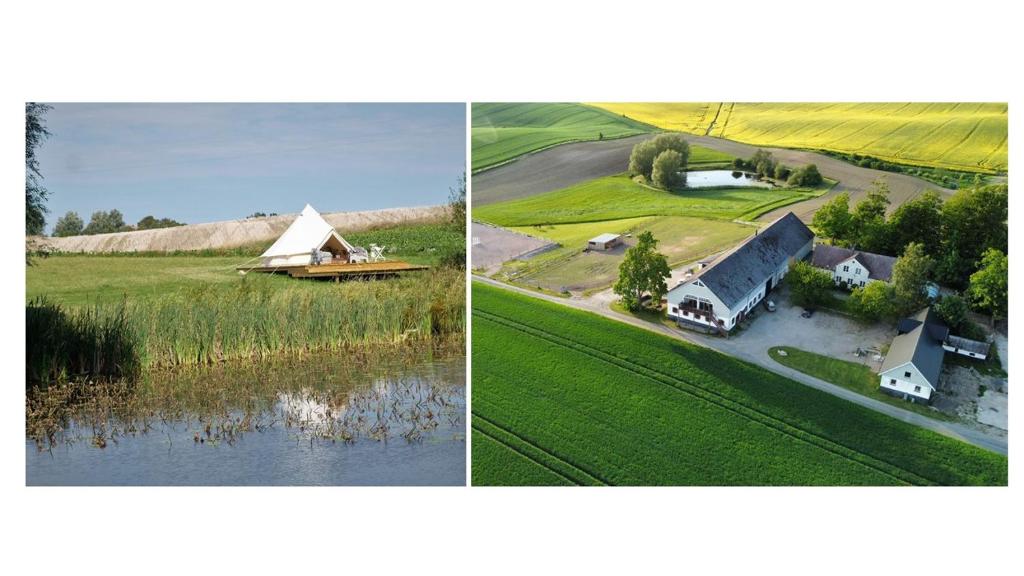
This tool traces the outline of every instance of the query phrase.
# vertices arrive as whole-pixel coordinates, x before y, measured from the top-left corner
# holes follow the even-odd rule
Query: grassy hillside
[[[527,198],[482,206],[473,209],[473,218],[503,226],[527,226],[539,224],[557,224],[600,221],[649,216],[684,216],[729,219],[744,217],[753,218],[769,209],[808,198],[819,193],[808,190],[747,188],[713,189],[695,189],[678,192],[667,192],[638,184],[624,174],[596,179],[563,189]]]
[[[489,287],[473,285],[473,448],[486,456],[473,462],[473,485],[562,484],[679,485],[804,485],[1007,484],[1007,458],[899,421],[804,386],[733,358],[604,318]]]
[[[665,129],[726,138],[755,145],[817,149],[870,156],[897,163],[979,172],[1004,172],[1007,168],[1008,106],[1004,103],[720,103],[595,103],[594,106]]]
[[[599,109],[572,103],[473,103],[472,108],[472,171],[478,170],[504,162],[527,153],[561,143],[623,137],[655,131],[654,127]]]

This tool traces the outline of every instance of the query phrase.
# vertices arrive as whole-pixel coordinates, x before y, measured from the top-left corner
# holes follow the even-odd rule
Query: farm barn
[[[588,241],[587,248],[591,250],[606,251],[618,246],[622,244],[622,240],[621,235],[609,233],[604,233]]]
[[[667,294],[668,316],[681,326],[706,331],[716,330],[725,335],[738,324],[782,280],[792,263],[805,258],[812,250],[814,233],[791,212],[774,222],[673,288]]]
[[[814,250],[811,262],[814,266],[830,272],[837,287],[852,289],[856,287],[863,287],[868,283],[875,281],[890,282],[893,268],[896,261],[894,257],[821,244],[817,244]]]

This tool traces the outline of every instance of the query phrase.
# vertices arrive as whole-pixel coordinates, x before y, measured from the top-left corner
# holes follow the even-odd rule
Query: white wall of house
[[[955,347],[945,343],[943,343],[944,350],[955,353],[972,358],[983,360],[987,358],[987,354],[983,353],[978,353],[972,352]]]
[[[833,276],[834,282],[838,285],[848,285],[852,287],[862,287],[875,280],[870,277],[868,269],[861,264],[856,258],[851,258],[836,265],[833,271]]]
[[[728,331],[730,321],[735,315],[718,297],[697,278],[670,291],[666,297],[668,302],[667,313],[668,317],[675,320],[681,318],[688,321],[711,326],[715,325],[704,317],[697,318],[691,313],[680,310],[680,306],[687,297],[691,297],[708,302],[712,305],[713,312],[717,318],[725,321],[725,327]]]
[[[882,388],[910,395],[926,401],[931,397],[932,387],[911,362],[902,366],[898,366],[880,374],[880,384]]]

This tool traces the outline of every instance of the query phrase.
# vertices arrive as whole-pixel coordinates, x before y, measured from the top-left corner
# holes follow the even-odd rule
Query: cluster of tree
[[[258,218],[276,216],[279,214],[275,212],[269,213],[258,211],[253,213],[246,217],[246,219]]]
[[[733,167],[739,170],[748,170],[756,173],[759,178],[767,177],[780,181],[784,181],[791,186],[811,187],[818,186],[823,182],[823,178],[815,164],[810,164],[794,170],[777,161],[770,152],[758,149],[752,157],[748,159],[736,158],[733,162]]]
[[[807,307],[814,307],[826,305],[833,300],[832,291],[834,287],[832,276],[824,270],[813,266],[805,261],[797,261],[790,269],[786,276],[786,280],[790,288],[791,298],[796,305]]]
[[[183,223],[167,218],[158,219],[150,215],[144,217],[134,226],[125,223],[123,216],[118,209],[108,211],[98,211],[93,213],[87,226],[75,211],[70,211],[58,219],[55,225],[53,235],[59,237],[101,234],[106,233],[174,227],[183,225]]]
[[[944,203],[936,192],[930,191],[903,204],[887,216],[889,188],[883,179],[875,182],[865,198],[850,210],[848,194],[842,193],[824,205],[815,215],[813,223],[821,236],[828,238],[835,244],[882,254],[902,254],[911,243],[921,244],[925,254],[934,259],[934,277],[940,284],[965,290],[969,277],[980,268],[983,256],[991,248],[1005,255],[1008,247],[1008,188],[1006,184],[974,186],[960,189]]]
[[[862,288],[854,288],[848,308],[860,317],[868,320],[891,319],[908,316],[918,311],[930,302],[926,289],[937,263],[926,254],[923,245],[911,242],[894,266],[891,283],[873,282]],[[935,304],[938,313],[955,333],[968,326],[967,314],[970,307],[989,314],[992,321],[1007,317],[1008,295],[1008,258],[1004,253],[990,248],[984,255],[979,269],[971,275],[965,293],[966,297],[954,294],[944,296]]]
[[[674,134],[661,134],[653,138],[639,143],[634,146],[631,153],[628,170],[631,176],[641,176],[654,185],[663,189],[669,189],[685,184],[685,170],[687,166],[690,154],[689,145],[681,136]]]
[[[671,274],[666,257],[655,250],[658,242],[650,231],[644,231],[637,238],[637,244],[628,250],[620,266],[618,279],[612,290],[621,297],[624,304],[632,311],[639,311],[644,293],[650,294],[652,301],[659,303],[668,290],[666,280]]]
[[[464,171],[456,181],[456,185],[449,188],[449,225],[464,236],[466,229],[466,176]],[[460,269],[466,269],[466,251],[465,242],[460,242],[457,248],[441,256],[440,265]]]

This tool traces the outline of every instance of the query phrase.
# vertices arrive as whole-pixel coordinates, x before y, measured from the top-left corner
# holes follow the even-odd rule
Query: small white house
[[[623,243],[620,234],[605,233],[589,240],[587,245],[588,249],[593,250],[604,251],[609,250]]]
[[[815,234],[791,212],[775,221],[673,288],[667,293],[667,315],[681,326],[726,333],[736,326],[784,277],[792,263],[805,258],[811,251]]]
[[[913,317],[901,320],[898,326],[898,334],[892,343],[879,373],[881,391],[914,402],[926,403],[930,400],[931,394],[938,388],[944,355],[944,343],[949,335],[949,331],[929,306],[921,311]]]
[[[839,287],[850,289],[857,287],[863,287],[872,282],[879,281],[890,282],[896,258],[893,257],[821,244],[817,244],[814,249],[811,262],[814,266],[828,271],[832,274],[834,283]]]
[[[369,259],[366,250],[349,244],[317,211],[307,204],[300,214],[284,233],[261,256],[261,267],[266,268],[280,268],[311,265],[317,263],[340,262],[348,263],[365,262]]]

